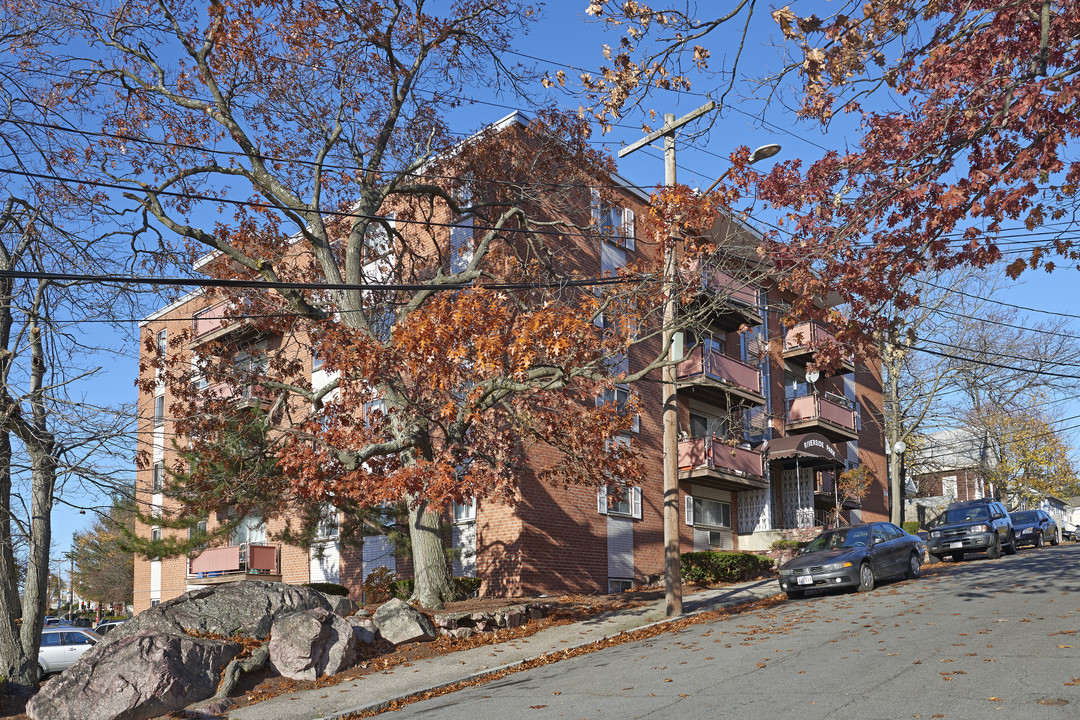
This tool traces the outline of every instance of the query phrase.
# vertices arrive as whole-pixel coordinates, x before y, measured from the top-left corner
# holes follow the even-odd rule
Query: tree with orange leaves
[[[910,307],[921,300],[909,277],[963,266],[980,268],[1008,259],[1009,275],[1077,260],[1075,211],[1080,175],[1076,146],[1080,131],[1080,4],[1059,0],[1006,3],[995,0],[927,2],[884,0],[830,4],[798,0],[770,14],[786,42],[780,71],[759,81],[770,99],[792,92],[802,118],[827,126],[840,116],[855,120],[859,127],[848,151],[833,151],[804,168],[799,160],[780,162],[756,184],[756,197],[772,203],[782,221],[764,248],[796,297],[790,312],[798,318],[823,318],[835,324],[841,343],[863,355],[873,354],[874,334],[888,331],[883,306]],[[620,45],[607,51],[610,63],[580,78],[599,119],[606,122],[645,106],[655,88],[694,89],[722,102],[740,93],[735,82],[745,64],[744,51],[753,41],[754,2],[738,2],[718,13],[704,7],[697,13],[647,2],[594,1],[587,12],[624,32]],[[815,299],[836,292],[847,304],[843,316],[815,306]],[[1038,231],[1016,254],[1007,251],[1009,233]],[[826,349],[819,362],[834,362],[839,351]],[[724,65],[709,64],[722,42]],[[727,186],[741,192],[743,180],[734,174]]]

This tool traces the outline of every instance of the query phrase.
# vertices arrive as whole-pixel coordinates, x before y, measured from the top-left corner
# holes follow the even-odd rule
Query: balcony
[[[754,404],[764,404],[762,385],[762,375],[759,369],[715,350],[706,350],[703,346],[699,345],[692,349],[676,367],[677,380],[681,387],[685,387],[737,396]]]
[[[767,484],[764,480],[761,452],[746,448],[729,445],[715,438],[692,438],[678,442],[678,461],[680,478],[714,485],[719,488],[735,491],[766,488]]]
[[[276,545],[245,544],[206,549],[194,557],[189,558],[188,580],[207,585],[242,580],[260,579],[274,581],[281,581],[280,547]]]
[[[697,283],[702,293],[719,294],[725,299],[724,306],[717,309],[718,314],[715,320],[718,324],[733,329],[743,324],[752,325],[761,325],[763,320],[760,310],[761,290],[756,285],[709,266],[706,261],[695,260],[685,272],[684,279],[690,285]]]
[[[815,394],[787,400],[787,416],[785,422],[786,432],[819,432],[833,442],[854,440],[858,438],[855,408],[846,398],[829,393],[823,395]]]
[[[823,326],[813,321],[795,326],[786,332],[783,351],[783,356],[785,360],[804,366],[813,358],[816,348],[824,344],[835,342],[835,336]],[[855,368],[852,356],[846,356],[841,359],[841,363],[837,369],[837,374],[853,373]]]
[[[192,319],[193,326],[192,341],[191,346],[195,346],[218,339],[230,334],[244,332],[254,332],[253,326],[249,323],[239,320],[226,317],[228,305],[228,301],[222,301],[210,307],[196,312]]]

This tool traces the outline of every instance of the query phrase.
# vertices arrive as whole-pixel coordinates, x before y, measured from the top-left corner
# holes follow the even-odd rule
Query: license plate
[[[812,576],[807,575],[803,576],[797,576],[797,584],[802,585],[806,585],[813,584],[813,580]]]
[[[963,543],[961,542],[953,542],[948,545],[952,549],[958,549],[963,547]]]

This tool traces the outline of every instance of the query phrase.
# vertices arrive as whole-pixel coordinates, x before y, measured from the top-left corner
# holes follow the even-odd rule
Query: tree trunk
[[[415,581],[412,599],[418,601],[422,607],[433,609],[441,609],[444,603],[459,599],[442,539],[440,516],[438,509],[432,509],[427,502],[421,502],[414,507],[410,498],[409,523]]]

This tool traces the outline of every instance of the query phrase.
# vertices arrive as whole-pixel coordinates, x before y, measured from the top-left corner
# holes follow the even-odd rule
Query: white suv
[[[76,662],[80,657],[102,639],[100,635],[88,629],[66,626],[50,626],[43,629],[39,654],[39,677],[65,670]]]

